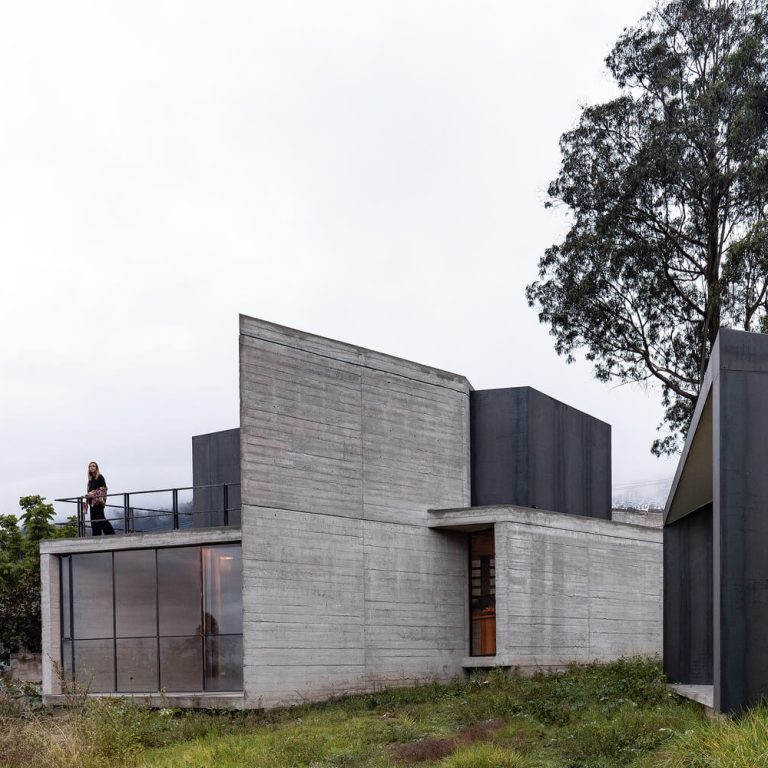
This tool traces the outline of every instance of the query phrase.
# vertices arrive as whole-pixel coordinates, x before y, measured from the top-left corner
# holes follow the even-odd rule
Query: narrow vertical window
[[[469,534],[470,578],[470,615],[471,623],[470,656],[493,656],[496,652],[496,616],[495,593],[495,546],[494,529]]]
[[[238,690],[242,688],[242,586],[241,546],[229,546],[203,547],[204,589],[205,660],[205,689],[213,691]]]

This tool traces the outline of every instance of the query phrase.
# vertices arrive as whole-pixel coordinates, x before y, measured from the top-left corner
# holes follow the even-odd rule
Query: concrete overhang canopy
[[[430,509],[428,527],[434,530],[456,531],[468,533],[494,527],[498,524],[511,524],[515,526],[528,526],[599,535],[617,536],[661,543],[661,529],[602,519],[512,505],[487,505],[489,506],[446,509]]]

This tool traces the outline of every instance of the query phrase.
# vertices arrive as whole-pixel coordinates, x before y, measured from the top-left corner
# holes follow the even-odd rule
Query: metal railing
[[[230,483],[108,494],[105,498],[104,521],[89,514],[87,495],[68,498],[55,499],[56,502],[76,504],[77,534],[80,538],[94,533],[94,527],[98,530],[97,535],[111,529],[116,533],[125,534],[223,526],[239,526],[241,510],[240,483]]]

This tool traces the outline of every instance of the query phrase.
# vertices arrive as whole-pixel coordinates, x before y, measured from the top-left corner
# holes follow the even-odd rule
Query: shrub
[[[651,751],[675,734],[669,726],[676,721],[676,713],[668,709],[656,710],[642,709],[626,704],[622,709],[607,716],[596,709],[586,718],[574,725],[567,727],[558,741],[559,750],[569,766],[577,767],[597,764],[612,766],[625,765],[641,755]]]

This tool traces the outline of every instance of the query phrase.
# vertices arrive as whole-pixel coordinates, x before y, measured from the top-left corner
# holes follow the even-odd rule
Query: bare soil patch
[[[433,762],[450,755],[460,747],[469,744],[485,739],[502,728],[507,723],[501,718],[495,718],[484,722],[478,723],[458,731],[456,735],[450,738],[426,738],[404,744],[395,745],[392,749],[392,755],[396,760],[405,763]]]

